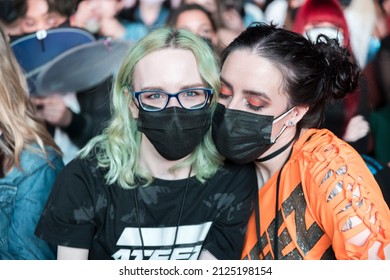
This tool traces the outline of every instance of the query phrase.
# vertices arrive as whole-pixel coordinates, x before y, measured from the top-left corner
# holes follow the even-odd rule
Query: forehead
[[[27,5],[26,16],[31,17],[38,17],[47,14],[48,12],[49,7],[47,2],[44,0],[28,0],[27,3]]]
[[[108,6],[108,5],[112,6],[116,6],[121,0],[87,0],[89,2],[98,5],[95,7],[100,8],[101,8],[101,4],[102,5]],[[87,1],[85,0],[83,0],[85,1]]]
[[[200,83],[202,80],[198,70],[198,65],[195,56],[190,50],[176,49],[165,49],[156,51],[147,55],[137,63],[134,70],[133,81],[135,87],[139,86],[143,87],[148,86],[164,86],[166,89],[174,87],[179,84],[187,84]]]
[[[217,9],[217,0],[187,0],[183,2],[190,4],[194,4],[192,3],[198,4],[205,7],[205,8],[211,12],[215,12]]]
[[[260,91],[265,93],[270,99],[275,98],[280,98],[282,89],[283,77],[279,69],[267,59],[249,50],[236,50],[229,54],[222,67],[221,75],[223,79],[230,83],[233,88],[235,94],[244,91]]]
[[[198,25],[207,24],[211,26],[211,23],[209,19],[206,14],[202,11],[198,10],[188,10],[183,12],[178,16],[177,21],[177,27],[181,28],[180,27],[180,25],[185,25],[189,23],[195,24]]]

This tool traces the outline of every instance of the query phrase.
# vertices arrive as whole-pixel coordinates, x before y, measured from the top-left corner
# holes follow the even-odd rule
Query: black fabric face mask
[[[258,158],[272,146],[285,129],[285,126],[283,128],[275,139],[271,140],[272,125],[290,112],[292,108],[276,118],[272,116],[260,115],[243,111],[225,108],[225,106],[218,104],[213,117],[212,134],[217,150],[228,159],[239,164],[245,164],[254,161]]]
[[[180,159],[192,153],[195,149],[202,141],[211,124],[211,118],[210,109],[207,107],[196,110],[189,110],[178,107],[169,107],[161,111],[155,112],[143,111],[145,110],[140,109],[137,123],[138,131],[144,133],[160,155],[166,159],[171,161]]]

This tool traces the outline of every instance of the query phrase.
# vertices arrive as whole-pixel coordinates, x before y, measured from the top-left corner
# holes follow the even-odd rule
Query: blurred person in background
[[[378,17],[378,20],[376,26],[376,33],[377,37],[382,39],[390,33],[390,0],[377,0],[379,1],[375,1],[375,5]]]
[[[376,33],[376,26],[378,19],[375,3],[376,0],[365,1],[357,0],[350,0],[342,6],[345,18],[347,22],[350,35],[350,44],[360,69],[364,69],[367,63],[374,57],[380,46],[380,37]]]
[[[47,131],[43,122],[37,118],[35,108],[29,100],[27,82],[8,44],[6,35],[0,29],[0,259],[54,259],[56,254],[55,248],[44,241],[37,238],[33,233],[50,192],[55,179],[64,166],[59,148]]]
[[[214,16],[218,15],[217,14],[218,6],[218,1],[216,0],[182,0],[182,3],[185,4],[197,4],[202,6],[207,10]],[[215,20],[218,20],[216,17]]]
[[[105,121],[109,119],[110,115],[109,100],[109,94],[111,87],[111,77],[94,86],[80,92],[70,92],[65,94],[53,92],[47,96],[37,96],[31,97],[32,102],[37,108],[37,115],[46,122],[48,131],[52,134],[57,144],[62,150],[65,164],[72,160],[81,147],[89,141],[94,136],[100,132]],[[76,9],[76,2],[67,0],[16,0],[16,8],[20,17],[21,30],[25,33],[62,27],[70,27],[70,17]]]
[[[76,0],[14,0],[14,5],[20,19],[20,26],[21,32],[25,34],[35,32],[39,30],[45,30],[57,27],[65,26],[69,26],[69,18],[75,10],[75,6]]]
[[[370,154],[370,148],[369,142],[370,136],[370,129],[368,119],[370,109],[368,105],[368,96],[362,93],[359,87],[344,99],[334,101],[328,104],[325,119],[323,126],[331,131],[354,147],[360,154]],[[293,26],[292,30],[307,37],[311,40],[315,40],[319,34],[324,34],[331,38],[335,38],[343,46],[349,49],[352,56],[356,59],[352,49],[349,30],[342,7],[337,0],[325,0],[321,1],[311,0],[307,0],[298,10]],[[360,85],[365,82],[364,79],[359,79]]]
[[[379,51],[372,62],[373,70],[374,71],[373,75],[369,77],[371,85],[375,84],[375,87],[370,89],[369,95],[370,94],[377,96],[377,102],[370,115],[370,121],[374,143],[374,149],[373,154],[375,158],[383,164],[390,165],[390,84],[389,76],[390,72],[390,35],[389,35],[382,39]],[[370,91],[375,90],[375,93]]]
[[[224,0],[219,1],[213,0],[183,0],[183,3],[190,4],[197,4],[202,6],[211,13],[217,26],[219,45],[223,48],[227,46],[233,39],[251,23],[255,21],[262,21],[263,15],[261,9],[251,3],[245,3],[245,1],[239,0],[240,1]]]
[[[126,39],[132,41],[136,41],[142,38],[152,30],[156,28],[164,26],[166,24],[171,10],[170,1],[164,0],[136,0],[133,4],[128,6],[124,5],[124,7],[117,17],[127,22],[126,27]]]
[[[124,0],[83,0],[78,2],[77,8],[74,14],[70,18],[70,22],[72,26],[86,29],[98,38],[104,38],[109,37],[113,39],[121,39],[130,41],[134,41],[137,39],[134,35],[132,26],[135,24],[119,17],[119,15],[124,8]],[[139,23],[139,27],[142,28],[143,24]]]
[[[267,1],[266,5],[264,9],[264,22],[278,24],[278,26],[282,27],[286,29],[291,30],[294,21],[298,10],[305,2],[307,0],[274,0],[270,1]]]
[[[9,40],[9,36],[16,36],[21,34],[23,32],[20,30],[19,19],[16,10],[14,6],[14,0],[0,0],[0,27],[7,36],[8,41]]]
[[[217,32],[217,27],[212,16],[210,12],[203,7],[197,4],[183,4],[177,8],[172,11],[169,18],[167,23],[171,26],[180,29],[186,29],[196,34],[206,40],[210,45],[218,54],[221,52],[222,48],[219,44]]]
[[[378,94],[372,94],[369,88],[372,84],[369,78],[364,71],[359,78],[359,86],[352,92],[343,99],[334,100],[327,104],[325,118],[322,127],[329,129],[337,136],[345,141],[358,151],[371,171],[383,192],[387,203],[390,204],[389,195],[390,170],[386,162],[379,161],[375,156],[383,146],[383,142],[375,136],[371,130],[371,116],[373,109],[371,105],[374,101],[371,99]],[[305,4],[299,9],[294,23],[293,30],[307,37],[311,40],[315,40],[319,34],[324,34],[331,38],[337,39],[340,44],[349,50],[350,53],[362,72],[351,43],[351,36],[347,22],[344,14],[344,10],[337,0],[326,0],[320,1],[310,0],[306,0]],[[365,36],[370,35],[366,31]],[[379,148],[374,146],[380,144]]]

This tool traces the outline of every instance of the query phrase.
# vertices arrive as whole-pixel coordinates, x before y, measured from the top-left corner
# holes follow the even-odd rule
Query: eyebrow
[[[264,98],[270,102],[271,102],[271,100],[267,94],[263,92],[259,91],[249,90],[243,90],[243,94],[245,95],[258,96]],[[225,84],[231,89],[233,89],[233,86],[222,77],[220,77],[220,80]]]
[[[202,83],[195,83],[197,84],[192,84],[184,86],[181,87],[179,91],[181,91],[185,89],[194,88],[203,88],[206,86]],[[140,91],[152,90],[156,90],[165,91],[162,87],[156,86],[157,87],[150,86],[146,86],[148,87],[144,87],[139,90]]]

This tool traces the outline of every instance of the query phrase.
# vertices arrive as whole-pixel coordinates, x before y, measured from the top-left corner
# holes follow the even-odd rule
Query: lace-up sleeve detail
[[[306,186],[312,208],[328,236],[332,239],[333,249],[338,259],[390,259],[390,212],[378,185],[362,159],[349,145],[327,135],[329,144],[314,147],[310,154],[304,156],[312,158],[306,169],[311,174],[307,174],[311,179],[306,182]]]

